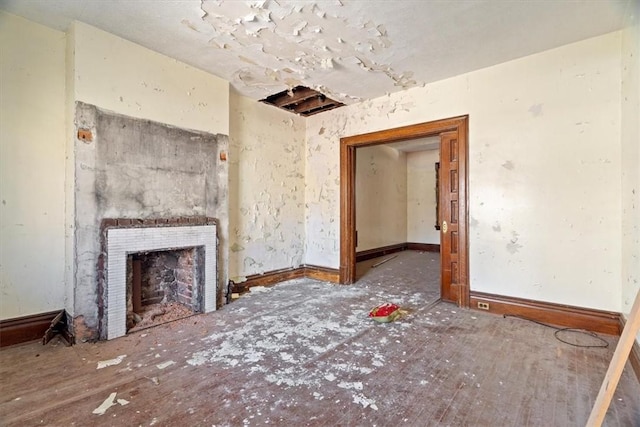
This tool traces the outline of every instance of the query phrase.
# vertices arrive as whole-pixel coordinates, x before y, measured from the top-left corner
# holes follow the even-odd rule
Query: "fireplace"
[[[76,102],[73,162],[73,192],[69,211],[70,229],[67,249],[69,253],[68,310],[73,318],[73,329],[78,341],[92,341],[126,334],[128,256],[135,253],[200,248],[204,250],[203,278],[198,287],[200,301],[194,311],[208,312],[222,305],[228,279],[228,165],[226,160],[229,147],[228,136],[181,128],[148,120],[120,115],[82,102]],[[195,227],[202,230],[203,238],[182,239],[177,243],[165,240],[155,245],[138,247],[139,242],[148,242],[157,238],[137,235],[125,246],[116,248],[111,240],[128,239],[119,233],[174,233],[167,230],[182,227]],[[214,238],[206,229],[207,225],[215,228]],[[107,231],[110,235],[107,248]],[[125,227],[135,230],[125,232]]]
[[[152,325],[152,320],[145,320],[144,313],[155,309],[156,314],[171,308],[170,317],[180,316],[180,308],[187,315],[199,312],[208,312],[216,310],[217,280],[217,226],[212,218],[181,218],[174,221],[164,219],[156,220],[117,220],[107,219],[103,221],[103,270],[101,275],[102,299],[101,321],[108,340],[125,335],[127,331]],[[191,225],[178,225],[190,221]],[[135,312],[141,319],[135,319]]]
[[[170,321],[180,319],[203,311],[201,295],[203,287],[204,271],[204,254],[203,247],[192,247],[180,249],[133,253],[127,255],[127,333],[143,329]]]

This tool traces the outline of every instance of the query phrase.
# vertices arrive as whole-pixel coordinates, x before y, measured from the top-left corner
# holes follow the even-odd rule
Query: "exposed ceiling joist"
[[[302,86],[297,87],[277,93],[266,98],[260,101],[265,103],[306,117],[315,114],[330,110],[345,105],[342,103],[331,99],[321,93],[309,88]]]
[[[279,93],[266,98],[268,103],[271,98],[276,98],[272,104],[280,108],[285,108],[318,96],[318,92],[314,90],[300,86],[292,90],[290,94],[286,90],[288,96],[282,96],[282,93]]]

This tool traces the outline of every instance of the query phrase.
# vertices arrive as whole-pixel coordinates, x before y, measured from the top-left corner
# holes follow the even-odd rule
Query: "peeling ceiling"
[[[73,20],[81,21],[211,73],[229,81],[241,94],[257,100],[300,85],[315,89],[331,98],[346,103],[372,98],[457,75],[623,28],[634,0],[509,1],[491,0],[446,1],[426,0],[372,1],[350,0],[301,1],[269,0],[246,1],[198,0],[0,0],[1,9],[59,30],[66,30]]]

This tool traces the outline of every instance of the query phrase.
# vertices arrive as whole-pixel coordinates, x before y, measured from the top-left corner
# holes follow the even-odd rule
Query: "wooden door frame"
[[[459,163],[458,186],[460,192],[459,203],[459,247],[463,249],[459,254],[459,289],[458,306],[469,308],[469,271],[468,254],[469,250],[468,235],[468,116],[457,117],[405,126],[396,128],[341,138],[340,144],[340,284],[352,284],[355,280],[356,251],[355,232],[356,221],[355,216],[355,170],[356,148],[390,143],[427,137],[436,136],[443,132],[454,131],[458,133],[458,155]]]

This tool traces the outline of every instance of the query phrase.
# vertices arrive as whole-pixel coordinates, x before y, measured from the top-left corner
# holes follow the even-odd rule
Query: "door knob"
[[[443,233],[447,233],[447,222],[445,221],[443,221],[442,226],[442,231]]]

